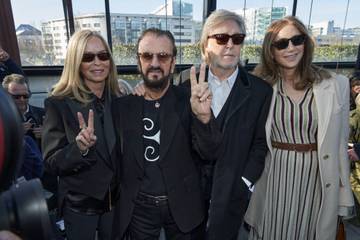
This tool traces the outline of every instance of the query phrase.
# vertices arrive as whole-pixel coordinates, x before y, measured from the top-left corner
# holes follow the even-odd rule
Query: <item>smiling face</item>
[[[210,67],[214,74],[218,71],[227,71],[231,72],[235,70],[236,67],[239,63],[240,55],[240,51],[243,44],[235,45],[230,37],[229,41],[225,45],[221,45],[217,43],[216,39],[212,38],[209,38],[206,45],[204,49],[209,61]],[[242,33],[237,23],[231,20],[227,20],[219,24],[209,32],[209,36],[216,34],[226,34],[230,35]]]
[[[295,46],[290,40],[288,46],[288,47],[284,49],[280,50],[275,47],[273,47],[273,53],[275,61],[279,64],[280,68],[284,71],[292,71],[297,69],[303,57],[304,53],[304,44],[299,44],[301,45]],[[297,35],[301,35],[302,33],[293,25],[286,25],[285,27],[281,29],[275,39],[275,41],[277,41],[281,39],[289,39]]]
[[[95,84],[104,84],[105,87],[105,81],[109,74],[110,68],[110,60],[100,60],[97,55],[92,61],[88,62],[82,62],[80,68],[85,84],[90,87]],[[99,38],[95,37],[91,37],[88,41],[85,49],[84,54],[97,54],[107,52],[106,48],[103,43]]]

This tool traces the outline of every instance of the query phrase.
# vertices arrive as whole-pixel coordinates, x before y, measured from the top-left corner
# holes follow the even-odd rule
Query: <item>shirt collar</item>
[[[210,67],[209,69],[208,82],[211,84],[221,85],[223,81],[224,82],[225,82],[229,85],[230,89],[232,88],[236,80],[239,70],[239,69],[237,66],[235,70],[226,80],[219,80],[217,76],[216,76],[212,73]]]

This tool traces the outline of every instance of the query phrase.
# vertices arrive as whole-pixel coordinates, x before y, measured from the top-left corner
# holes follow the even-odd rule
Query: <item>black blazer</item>
[[[185,88],[181,88],[171,85],[167,91],[166,96],[161,103],[160,118],[161,125],[160,142],[160,156],[159,163],[161,167],[167,191],[170,210],[179,229],[184,232],[189,232],[201,223],[205,213],[203,195],[201,191],[199,169],[196,160],[197,153],[201,153],[204,158],[210,158],[215,153],[217,144],[221,139],[213,119],[206,126],[192,116],[190,105],[190,97]],[[139,191],[144,174],[143,125],[142,117],[143,109],[143,97],[130,95],[114,100],[112,107],[112,111],[117,138],[117,143],[119,170],[118,176],[120,183],[120,200],[117,204],[114,221],[114,238],[119,239],[123,236],[131,219],[134,206],[134,201]]]
[[[268,150],[266,142],[265,126],[272,95],[272,87],[264,81],[246,72],[245,69],[239,66],[239,72],[226,104],[227,109],[222,128],[222,135],[223,139],[219,148],[219,153],[212,170],[211,204],[210,202],[208,229],[207,232],[208,239],[219,240],[236,239],[242,220],[248,205],[249,191],[242,179],[243,176],[254,184],[263,172],[265,157]],[[184,73],[180,75],[183,85],[188,85],[188,80],[184,77],[189,73]]]
[[[42,146],[46,170],[53,174],[59,176],[59,209],[61,209],[64,198],[68,191],[79,193],[101,200],[103,200],[108,190],[115,172],[115,163],[111,160],[110,155],[115,143],[112,120],[110,112],[110,100],[105,102],[104,119],[104,130],[102,127],[99,116],[96,113],[94,104],[91,103],[86,106],[74,100],[67,98],[50,97],[45,100],[45,109],[46,113],[43,127]],[[89,109],[94,109],[94,126],[97,139],[96,143],[85,157],[82,156],[74,139],[80,131],[77,112],[82,112],[86,123],[87,122]]]

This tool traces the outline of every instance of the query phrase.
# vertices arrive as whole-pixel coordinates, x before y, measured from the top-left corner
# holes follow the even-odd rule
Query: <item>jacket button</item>
[[[323,159],[326,160],[329,158],[329,155],[327,154],[323,156]]]
[[[324,186],[327,188],[328,188],[332,185],[329,183],[328,183]]]

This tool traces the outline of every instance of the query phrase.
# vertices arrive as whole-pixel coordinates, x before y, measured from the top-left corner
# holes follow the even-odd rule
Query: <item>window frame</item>
[[[24,66],[23,69],[25,73],[29,76],[54,76],[61,75],[62,70],[64,66],[48,66],[45,65],[41,66]],[[67,37],[73,34],[75,30],[74,23],[74,18],[72,4],[72,0],[62,0],[67,33]],[[315,62],[315,64],[331,69],[343,68],[348,69],[353,68],[357,65],[359,65],[360,59],[360,43],[357,58],[352,62]],[[109,0],[104,0],[105,8],[105,13],[107,33],[107,40],[110,47],[112,50],[112,41],[110,9],[110,5]],[[203,0],[203,22],[209,16],[212,11],[216,10],[217,0]],[[117,69],[119,73],[127,75],[128,74],[136,74],[138,73],[136,65],[117,65]],[[20,55],[18,45],[14,43],[10,47],[9,52],[14,56],[14,59],[18,59]],[[191,66],[190,64],[176,64],[176,71],[179,72]],[[7,32],[6,36],[11,36],[16,38],[15,27],[5,29]],[[297,0],[293,0],[292,16],[295,16],[297,9]],[[249,70],[253,69],[256,65],[256,62],[251,64],[245,64],[245,68]],[[6,0],[3,4],[9,4],[11,9],[11,4],[10,0]],[[9,16],[13,17],[12,11],[4,17],[10,18]]]

